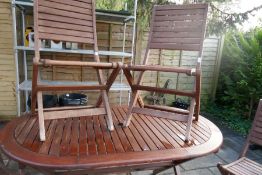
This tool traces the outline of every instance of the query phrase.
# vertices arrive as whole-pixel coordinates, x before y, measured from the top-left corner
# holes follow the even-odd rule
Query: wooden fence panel
[[[15,95],[16,90],[15,85],[16,83],[15,65],[13,51],[12,19],[11,10],[11,5],[9,0],[0,0],[0,119],[3,120],[10,118],[15,117],[17,113],[16,98],[16,93]]]
[[[0,0],[0,84],[0,119],[4,119],[13,117],[17,114],[16,97],[16,90],[15,86],[16,82],[14,53],[13,48],[12,21],[11,8],[11,4],[9,0]],[[220,38],[207,38],[204,43],[204,47],[202,67],[203,72],[202,85],[202,100],[206,100],[212,96],[216,85],[217,73],[219,62],[218,56],[220,45]],[[54,67],[41,68],[43,79],[52,80],[97,81],[96,73],[94,70],[75,67],[69,67],[58,66]],[[105,50],[122,51],[122,43],[124,26],[120,25],[98,22],[97,27],[99,50]],[[159,50],[152,50],[150,56],[150,60],[149,64],[159,64],[169,66],[191,66],[195,64],[197,53],[185,51],[181,53],[178,51],[169,51],[163,50],[160,54]],[[143,85],[157,86],[162,87],[169,78],[171,81],[169,88],[190,89],[193,87],[192,80],[190,77],[173,73],[168,73],[146,72],[144,78]],[[137,65],[144,56],[145,48],[147,44],[148,33],[138,31],[137,34],[136,56],[134,61]],[[57,59],[63,59],[90,60],[94,59],[90,56],[84,56],[72,54],[53,54],[47,53],[42,56]],[[127,25],[125,49],[126,52],[131,52],[132,31],[132,27]],[[28,72],[28,78],[31,79],[32,69],[32,64],[33,52],[27,52]],[[109,94],[111,104],[119,104],[119,91],[114,91]],[[90,105],[97,101],[98,93],[91,92],[87,93]],[[122,57],[101,56],[101,61],[107,62],[110,61],[121,61]],[[26,27],[33,26],[32,14],[26,15]],[[127,104],[128,98],[128,93],[124,90],[122,93],[122,104]],[[171,104],[174,100],[174,96],[168,95],[167,100],[168,104]],[[23,70],[22,61],[20,58],[20,70]],[[130,63],[130,59],[125,57],[125,63]],[[23,71],[20,71],[20,78],[23,79]],[[104,71],[104,75],[108,76],[109,72]],[[120,76],[118,76],[116,81],[120,82]],[[19,52],[19,57],[22,58],[22,52]],[[22,33],[21,32],[17,34],[20,38]],[[149,93],[142,93],[143,97]],[[17,23],[21,23],[19,19]],[[23,29],[17,29],[21,31]],[[124,82],[126,82],[124,77]]]
[[[219,53],[221,48],[221,38],[214,37],[210,37],[205,39],[203,48],[202,69],[202,85],[201,98],[202,102],[205,102],[213,96],[213,93],[216,87],[217,72],[220,60],[219,57]],[[150,55],[149,64],[169,66],[195,67],[197,59],[198,53],[193,51],[181,51],[159,50],[151,50]],[[169,88],[184,90],[192,90],[194,85],[194,78],[186,75],[180,74],[163,72],[159,73],[153,72],[146,72],[143,83],[145,85],[147,85],[163,87],[167,80],[171,80],[170,82]],[[136,42],[141,44],[137,47],[136,64],[141,63],[139,58],[143,58],[144,56],[146,46],[148,37],[148,32],[144,32],[143,34],[140,34],[140,41]],[[177,98],[182,98],[187,101],[187,99],[183,97],[176,96],[170,95],[165,95],[168,105],[171,105],[173,101]],[[149,92],[142,92],[142,96],[146,97],[145,96],[149,95]]]

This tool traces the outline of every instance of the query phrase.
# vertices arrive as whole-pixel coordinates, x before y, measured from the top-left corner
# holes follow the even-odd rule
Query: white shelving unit
[[[90,81],[86,82],[82,82],[68,81],[55,81],[43,80],[38,84],[47,85],[51,85],[49,84],[56,85],[100,85],[96,82]],[[127,85],[122,83],[114,83],[111,87],[110,91],[119,91],[120,89],[122,90],[129,91],[130,89],[131,88]],[[21,82],[19,86],[20,90],[25,91],[31,91],[32,83],[32,81],[30,80],[26,80],[26,81]]]
[[[40,48],[40,51],[47,52],[65,53],[69,53],[84,54],[94,54],[94,51],[92,50],[72,49],[74,50],[61,49],[45,48]],[[99,55],[111,56],[126,57],[130,58],[132,57],[132,53],[123,52],[111,51],[98,51]],[[29,51],[34,51],[34,48],[30,47],[20,46],[16,46],[15,48],[16,50]]]
[[[16,69],[16,93],[17,101],[18,117],[21,113],[21,91],[25,92],[25,100],[27,103],[28,95],[31,90],[32,82],[28,79],[27,70],[27,61],[26,57],[28,52],[34,51],[34,48],[28,47],[22,45],[18,45],[17,36],[17,17],[16,12],[17,7],[21,12],[22,32],[22,37],[23,41],[25,37],[25,10],[33,10],[33,0],[12,0],[12,5],[13,27],[14,49]],[[108,23],[120,23],[124,25],[124,30],[123,45],[122,52],[112,51],[106,51],[100,50],[98,54],[108,56],[113,56],[122,58],[123,63],[125,58],[129,58],[133,62],[134,55],[134,51],[136,27],[136,20],[137,0],[134,0],[134,11],[132,15],[128,15],[107,13],[106,11],[97,11],[96,14],[98,21],[102,18],[106,18]],[[128,91],[130,100],[130,93],[131,89],[128,84],[123,83],[123,72],[121,72],[120,82],[114,83],[109,91],[120,91],[119,103],[122,104],[122,91]],[[133,22],[132,50],[130,53],[125,52],[126,31],[126,27],[128,22]],[[59,49],[45,48],[41,48],[40,51],[45,52],[71,53],[84,54],[94,54],[94,50],[81,50],[79,49],[75,50]],[[47,84],[65,84],[69,85],[73,83],[76,84],[97,84],[97,82],[87,82],[55,81],[57,82],[44,80],[40,83]],[[20,81],[19,72],[19,58],[18,54],[19,50],[23,52],[23,58],[24,76],[23,81]],[[26,111],[30,110],[26,104]]]

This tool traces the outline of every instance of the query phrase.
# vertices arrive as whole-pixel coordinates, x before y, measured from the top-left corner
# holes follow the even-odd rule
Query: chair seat
[[[231,163],[227,165],[223,165],[218,168],[220,168],[225,172],[230,174],[239,175],[262,175],[262,165],[245,157],[243,157],[239,159],[238,160]]]

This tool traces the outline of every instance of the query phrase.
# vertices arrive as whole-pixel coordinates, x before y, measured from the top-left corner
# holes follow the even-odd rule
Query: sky
[[[235,0],[236,6],[235,4],[234,11],[237,12],[244,12],[253,9],[255,7],[262,5],[262,0]],[[249,20],[245,22],[242,26],[239,26],[239,28],[243,29],[245,31],[255,27],[259,25],[261,26],[262,24],[262,9],[261,9],[257,11],[252,13],[252,15],[249,15]]]
[[[230,9],[228,9],[228,5],[226,12],[229,12],[230,10],[230,13],[237,12],[235,13],[244,12],[252,9],[255,7],[262,5],[262,0],[232,0],[232,2],[230,4]],[[242,26],[239,26],[239,28],[244,30],[245,31],[255,27],[259,25],[259,24],[262,25],[262,9],[260,9],[260,10],[253,13],[249,16],[249,20],[245,22]],[[182,0],[173,0],[174,2],[181,3],[184,1]],[[259,19],[261,19],[261,22],[259,22]]]

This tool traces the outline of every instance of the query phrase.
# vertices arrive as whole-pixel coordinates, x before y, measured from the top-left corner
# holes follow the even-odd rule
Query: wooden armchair
[[[94,0],[77,1],[73,0],[54,0],[50,1],[46,0],[34,0],[34,14],[35,48],[35,56],[33,62],[32,93],[32,100],[31,107],[32,113],[38,112],[39,121],[40,138],[43,142],[45,139],[45,130],[44,121],[50,119],[54,119],[85,116],[96,115],[107,115],[108,130],[113,130],[114,128],[112,120],[111,110],[109,104],[107,94],[120,69],[120,63],[101,63],[99,58],[97,40],[96,29],[95,5]],[[58,65],[69,66],[79,66],[92,68],[96,69],[98,77],[98,83],[94,85],[82,83],[64,84],[52,83],[47,84],[40,80],[40,75],[39,66],[60,66]],[[40,55],[40,50],[41,40],[54,40],[70,42],[83,44],[87,44],[93,47],[93,52],[94,62],[77,61],[73,60],[68,61],[62,60],[42,59]],[[100,96],[95,106],[88,107],[56,108],[47,110],[43,109],[42,93],[48,91],[78,91],[80,90],[96,90],[100,92]],[[105,82],[101,68],[102,69],[114,69],[107,82]],[[38,104],[38,109],[36,109],[36,100]],[[98,107],[103,103],[103,107]]]
[[[207,4],[191,4],[189,5],[160,5],[154,6],[150,26],[151,24],[148,43],[144,59],[142,65],[127,65],[124,69],[124,73],[132,89],[132,96],[124,125],[125,126],[129,125],[132,117],[132,113],[139,113],[153,115],[157,117],[160,117],[187,122],[187,131],[185,135],[185,141],[189,141],[190,131],[194,113],[195,115],[195,119],[198,120],[200,105],[201,74],[201,62],[203,42],[205,35],[208,6]],[[195,76],[195,83],[193,91],[183,91],[179,90],[145,86],[141,85],[144,71],[152,71],[169,72],[185,74],[189,76]],[[198,58],[196,61],[196,67],[192,68],[175,67],[171,67],[155,65],[147,65],[148,60],[150,59],[149,55],[150,49],[154,49],[197,51],[198,53]],[[184,96],[191,97],[190,110],[182,110],[171,107],[167,107],[152,105],[145,105],[139,95],[139,91],[148,91],[169,94],[174,94]],[[131,71],[140,71],[137,82],[136,83],[132,76]],[[138,101],[140,107],[134,107]]]
[[[258,106],[254,120],[250,131],[243,149],[241,153],[240,154],[239,159],[231,163],[226,165],[222,165],[221,163],[217,164],[218,168],[223,175],[261,175],[262,173],[262,165],[245,157],[247,152],[250,145],[250,143],[256,144],[262,146],[262,99],[261,99]]]

